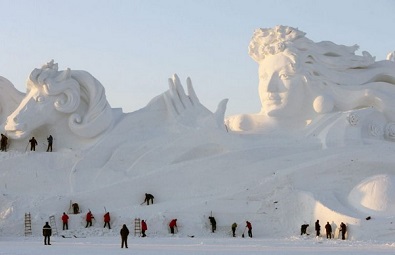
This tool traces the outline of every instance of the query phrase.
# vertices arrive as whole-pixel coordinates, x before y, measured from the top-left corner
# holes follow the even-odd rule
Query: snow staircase
[[[141,235],[141,231],[140,218],[135,218],[134,225],[135,225],[134,230],[134,235],[135,237],[138,233],[139,237]]]
[[[32,235],[32,229],[31,220],[31,216],[30,211],[29,213],[25,213],[25,236],[30,235]]]
[[[53,215],[52,214],[49,218],[50,223],[49,223],[52,229],[52,234],[53,236],[57,236],[58,235],[58,231],[57,230],[55,216]]]

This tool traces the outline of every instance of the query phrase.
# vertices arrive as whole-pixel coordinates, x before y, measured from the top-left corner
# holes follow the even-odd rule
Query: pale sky
[[[25,92],[25,82],[31,71],[54,59],[59,65],[60,70],[68,69],[88,71],[104,85],[109,103],[113,108],[122,107],[125,113],[141,109],[153,98],[168,89],[168,78],[177,72],[184,86],[187,77],[191,77],[196,92],[201,102],[213,112],[224,97],[229,99],[226,115],[260,112],[260,103],[258,93],[258,65],[248,55],[247,47],[255,29],[284,25],[296,27],[305,32],[307,37],[315,42],[332,41],[338,44],[350,45],[359,44],[360,51],[367,51],[380,60],[384,60],[389,52],[395,50],[395,0],[333,0],[329,1],[309,0],[279,0],[273,1],[259,0],[68,0],[0,0],[0,75],[11,81],[18,90]]]

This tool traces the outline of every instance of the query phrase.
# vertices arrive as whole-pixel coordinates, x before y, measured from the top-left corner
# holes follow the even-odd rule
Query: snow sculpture
[[[0,76],[0,121],[2,129],[3,129],[4,125],[3,123],[5,122],[7,117],[15,110],[23,98],[24,94],[17,90],[10,81],[5,78]]]
[[[387,58],[386,59],[390,61],[395,62],[395,51],[388,53]]]
[[[185,92],[181,84],[179,77],[174,73],[173,77],[168,79],[169,85],[169,90],[164,93],[163,96],[166,106],[167,111],[180,123],[191,126],[198,127],[204,127],[225,129],[224,122],[224,117],[228,100],[229,99],[223,99],[219,104],[215,113],[213,113],[201,104],[193,88],[191,79],[187,77],[187,84],[188,96]]]
[[[374,58],[367,52],[363,52],[361,56],[355,54],[358,45],[350,46],[339,45],[327,41],[316,43],[305,37],[305,33],[295,28],[284,26],[277,26],[269,29],[257,29],[254,33],[249,46],[249,54],[259,65],[259,95],[262,107],[260,113],[238,115],[227,118],[226,123],[232,131],[273,132],[283,129],[288,129],[288,131],[324,128],[319,125],[331,125],[341,119],[343,125],[347,119],[351,120],[348,125],[363,125],[367,126],[369,122],[377,120],[381,116],[380,122],[386,122],[383,126],[383,134],[395,133],[393,127],[387,128],[395,119],[395,63],[387,60],[375,62]],[[363,118],[361,112],[357,115],[361,117],[357,122],[354,117],[348,118],[350,112],[361,108],[374,109],[374,116],[368,114]]]
[[[68,69],[64,71],[58,71],[58,65],[52,60],[41,68],[32,71],[27,82],[27,91],[26,95],[20,103],[18,107],[7,119],[5,129],[9,137],[16,139],[20,139],[25,138],[37,129],[44,126],[48,126],[49,131],[66,134],[65,127],[67,127],[72,134],[85,138],[92,138],[106,131],[111,125],[113,121],[111,108],[106,99],[104,87],[90,73],[83,71],[72,71]]]
[[[348,200],[353,206],[362,211],[370,214],[379,215],[392,216],[395,212],[395,201],[394,197],[395,193],[395,175],[381,174],[383,175],[375,175],[368,178],[364,180],[352,189],[348,196]]]

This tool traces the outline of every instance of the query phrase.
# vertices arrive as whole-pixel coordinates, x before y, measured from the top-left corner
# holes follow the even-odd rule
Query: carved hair
[[[28,90],[33,86],[38,86],[47,96],[57,96],[54,106],[58,111],[71,114],[68,121],[71,131],[76,134],[83,137],[90,138],[95,136],[105,131],[112,123],[113,119],[110,105],[108,103],[105,94],[105,90],[101,83],[89,73],[84,71],[72,71],[68,69],[64,71],[58,71],[58,67],[52,60],[41,68],[33,70],[29,78],[27,85]]]
[[[362,107],[373,106],[380,111],[384,112],[390,120],[395,121],[395,101],[392,99],[395,94],[395,63],[387,60],[375,62],[375,58],[368,53],[364,51],[361,56],[354,54],[359,47],[357,45],[351,46],[338,45],[334,43],[327,41],[316,43],[305,37],[305,33],[295,28],[284,26],[275,26],[277,27],[266,29],[257,29],[254,33],[249,46],[249,54],[253,59],[259,63],[269,55],[275,55],[281,53],[290,58],[293,63],[296,72],[303,75],[309,87],[317,97],[323,95],[330,95],[334,101],[334,110],[349,110]]]

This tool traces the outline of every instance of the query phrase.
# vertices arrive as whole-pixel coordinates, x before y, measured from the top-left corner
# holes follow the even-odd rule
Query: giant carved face
[[[303,104],[305,97],[306,90],[305,89],[306,84],[302,75],[295,72],[294,63],[286,56],[282,53],[274,55],[267,55],[265,59],[261,60],[259,64],[259,94],[262,106],[261,113],[270,117],[295,117],[300,114],[303,114]]]

